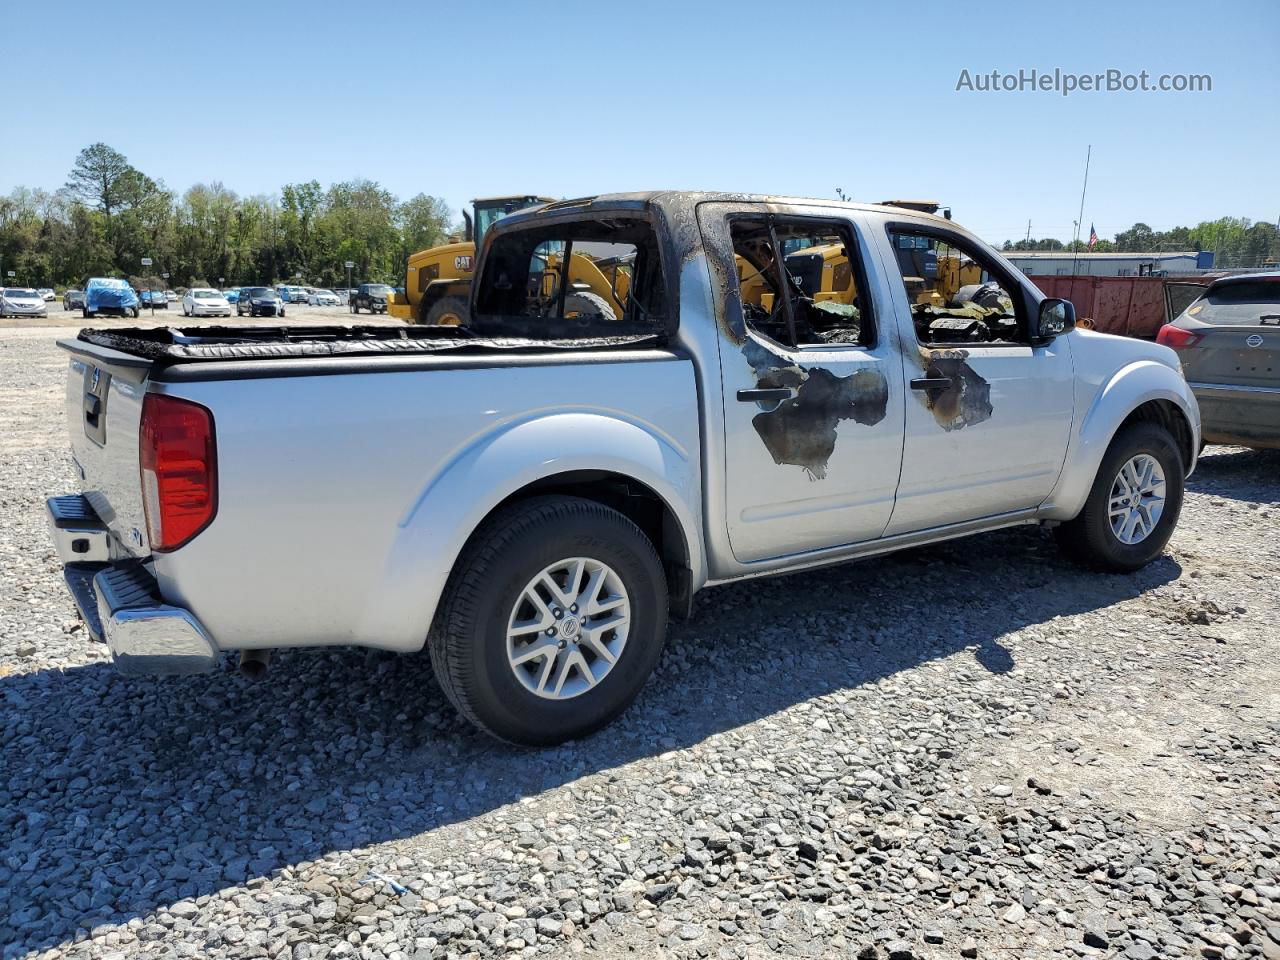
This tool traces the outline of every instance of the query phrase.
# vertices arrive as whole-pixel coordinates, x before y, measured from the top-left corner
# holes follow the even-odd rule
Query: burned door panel
[[[825,479],[828,463],[835,449],[838,422],[848,420],[871,427],[884,419],[888,402],[888,383],[882,371],[864,368],[841,378],[824,367],[805,368],[770,351],[754,338],[744,346],[744,356],[756,375],[757,386],[761,388],[782,387],[795,389],[794,397],[782,400],[774,409],[754,415],[752,423],[776,464],[801,466],[814,480]]]
[[[880,337],[873,343],[858,343],[862,336],[828,340],[817,330],[812,342],[795,348],[749,328],[739,287],[742,264],[736,260],[727,221],[735,215],[813,216],[830,226],[830,210],[755,204],[705,203],[697,211],[712,278],[717,323],[726,452],[725,511],[729,542],[736,561],[747,563],[878,538],[891,513],[901,459],[904,390],[895,337]],[[833,323],[861,314],[876,318],[888,297],[884,274],[865,259],[863,235],[858,221],[840,220],[855,260],[864,311],[838,301],[852,284],[828,261],[827,312]],[[801,280],[796,283],[806,297],[819,298]]]

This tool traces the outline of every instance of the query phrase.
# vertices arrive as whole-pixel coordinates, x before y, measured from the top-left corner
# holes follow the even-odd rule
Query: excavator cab
[[[517,196],[477,199],[473,201],[474,218],[465,211],[463,215],[466,222],[466,240],[474,243],[478,252],[489,227],[498,220],[517,211],[553,201],[549,198],[530,195]]]

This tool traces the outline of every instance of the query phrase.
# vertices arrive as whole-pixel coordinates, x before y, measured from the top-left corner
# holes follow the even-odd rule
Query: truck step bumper
[[[142,564],[130,562],[105,566],[93,578],[98,617],[115,665],[123,673],[131,675],[181,675],[205,672],[214,668],[218,651],[202,625],[188,610],[162,603],[155,580]]]
[[[110,557],[108,527],[98,516],[85,497],[73,494],[50,498],[46,502],[47,514],[51,534],[63,564],[105,563]]]
[[[58,520],[74,521],[77,533],[90,534],[100,526],[103,534],[102,557],[106,557],[105,528],[82,496],[67,496],[48,500],[51,527],[64,560],[64,579],[92,638],[106,642],[118,670],[129,675],[178,675],[204,672],[214,668],[219,650],[192,612],[163,602],[156,581],[143,564],[133,560],[111,563],[85,560],[95,555],[92,550],[70,550],[71,562],[67,562],[58,531],[72,529],[71,525],[58,527]]]

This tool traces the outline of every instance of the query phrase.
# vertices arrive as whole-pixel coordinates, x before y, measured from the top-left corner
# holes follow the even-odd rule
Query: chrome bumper
[[[215,667],[218,650],[200,622],[188,610],[163,603],[156,580],[143,564],[133,560],[113,563],[88,561],[85,557],[97,547],[90,536],[90,550],[78,552],[76,540],[84,537],[59,536],[58,520],[70,513],[79,514],[79,533],[101,531],[105,559],[107,529],[82,496],[58,497],[48,501],[50,520],[64,565],[64,579],[91,636],[107,643],[117,669],[128,675],[175,675],[205,672]],[[64,541],[70,545],[64,552]]]

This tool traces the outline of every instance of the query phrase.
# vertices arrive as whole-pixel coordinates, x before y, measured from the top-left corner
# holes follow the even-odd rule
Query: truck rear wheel
[[[524,500],[499,511],[479,528],[458,559],[428,641],[434,671],[446,695],[464,717],[494,737],[519,744],[551,745],[590,734],[614,720],[635,699],[654,668],[666,637],[667,589],[661,563],[653,545],[635,524],[618,512],[591,500],[556,496]]]
[[[1078,516],[1054,529],[1057,541],[1066,555],[1094,569],[1110,572],[1132,572],[1151,562],[1163,551],[1177,522],[1183,500],[1185,468],[1176,441],[1164,427],[1140,421],[1119,430],[1103,458],[1086,504]]]

